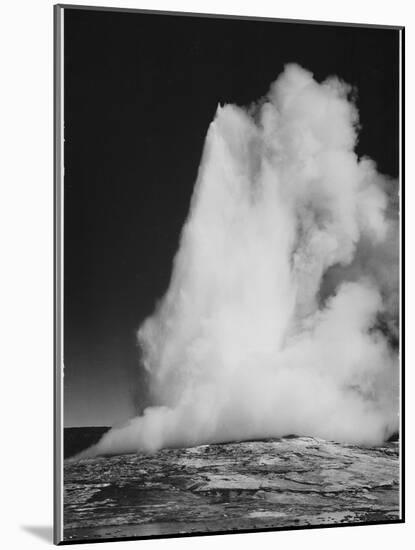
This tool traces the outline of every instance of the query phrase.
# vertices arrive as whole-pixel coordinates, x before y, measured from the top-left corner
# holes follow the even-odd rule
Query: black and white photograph
[[[404,484],[402,278],[403,133],[402,128],[404,27],[57,5],[54,9],[55,62],[55,543],[75,543],[397,523],[404,522]]]

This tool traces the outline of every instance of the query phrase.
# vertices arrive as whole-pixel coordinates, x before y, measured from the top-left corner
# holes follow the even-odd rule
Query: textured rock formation
[[[125,455],[65,462],[65,496],[64,500],[65,540],[73,540],[143,536],[163,534],[214,532],[249,529],[282,528],[299,526],[388,521],[399,520],[399,477],[398,442],[389,442],[380,447],[370,448],[342,445],[313,438],[295,437],[274,440],[208,445],[185,449],[164,449],[153,455]]]

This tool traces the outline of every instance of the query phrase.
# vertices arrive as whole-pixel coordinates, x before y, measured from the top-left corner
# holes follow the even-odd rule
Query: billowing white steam
[[[398,356],[387,341],[396,330],[398,254],[396,217],[388,203],[386,189],[392,182],[377,173],[373,161],[356,157],[358,113],[350,97],[351,87],[332,77],[319,85],[310,73],[295,65],[288,65],[263,100],[247,109],[232,105],[220,106],[209,128],[188,218],[184,226],[168,292],[138,331],[145,367],[151,374],[154,405],[123,427],[108,431],[92,453],[116,453],[213,442],[284,435],[294,433],[356,443],[379,443],[398,428]],[[383,331],[379,330],[379,319],[383,319]]]

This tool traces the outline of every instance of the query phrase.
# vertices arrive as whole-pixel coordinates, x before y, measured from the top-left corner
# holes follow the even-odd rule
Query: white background
[[[0,152],[0,318],[1,428],[0,503],[1,509],[0,545],[8,550],[34,548],[52,543],[47,534],[52,524],[52,391],[53,277],[52,128],[53,116],[52,57],[53,2],[49,0],[9,0],[2,3],[0,15]],[[414,76],[411,67],[415,65],[412,36],[414,19],[408,0],[381,1],[367,0],[291,0],[287,2],[231,0],[165,1],[88,1],[83,3],[95,5],[266,16],[273,17],[406,25],[406,91],[407,149],[406,201],[407,207],[407,310],[415,305],[410,282],[414,279],[413,256],[410,252],[415,217],[412,184]],[[413,377],[410,323],[408,313],[406,370],[407,422],[407,524],[288,532],[115,543],[105,547],[126,549],[138,546],[143,549],[237,548],[252,546],[267,548],[282,547],[299,548],[305,545],[310,549],[374,548],[411,547],[415,539],[414,500],[414,448],[412,434],[415,430],[414,407],[411,392]],[[96,545],[82,545],[85,549]]]

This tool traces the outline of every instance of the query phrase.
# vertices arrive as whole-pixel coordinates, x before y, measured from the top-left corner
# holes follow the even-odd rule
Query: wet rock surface
[[[274,440],[208,445],[185,449],[164,449],[153,455],[140,454],[67,461],[64,466],[64,539],[71,540],[150,536],[168,534],[213,532],[239,530],[399,520],[399,444],[395,441],[385,443],[382,447],[368,448],[338,444],[314,438],[300,437]]]

